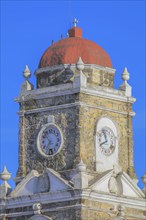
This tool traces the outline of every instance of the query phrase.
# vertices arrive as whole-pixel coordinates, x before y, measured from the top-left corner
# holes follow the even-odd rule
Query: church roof
[[[54,43],[49,47],[47,49],[42,56],[39,64],[39,68],[43,68],[44,67],[57,65],[64,64],[76,64],[79,58],[80,57],[81,57],[84,63],[87,64],[94,64],[106,67],[112,67],[112,63],[110,58],[106,51],[101,47],[93,41],[82,38],[82,29],[77,27],[73,27],[68,31],[69,37],[62,39],[55,43]]]

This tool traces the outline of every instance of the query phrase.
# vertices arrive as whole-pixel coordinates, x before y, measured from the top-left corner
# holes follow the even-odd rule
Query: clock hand
[[[47,146],[47,154],[52,155],[53,153],[53,148],[51,147],[52,141],[50,139]]]
[[[46,152],[48,155],[50,148],[51,150],[50,145],[50,139],[47,146],[46,147],[46,151],[48,152]]]
[[[103,130],[103,134],[106,141],[107,143],[107,136],[105,130]]]
[[[47,150],[49,150],[47,151],[52,150],[52,146],[51,148],[52,141],[48,139],[49,143],[48,141]]]
[[[48,142],[47,148],[51,143],[52,145],[52,142],[45,133],[45,138],[47,138]]]
[[[50,141],[47,135],[45,133],[45,137],[49,140],[47,141]]]
[[[103,142],[100,144],[100,146],[108,142],[107,140]]]
[[[48,138],[48,144],[47,146],[50,150],[50,146],[51,142]]]

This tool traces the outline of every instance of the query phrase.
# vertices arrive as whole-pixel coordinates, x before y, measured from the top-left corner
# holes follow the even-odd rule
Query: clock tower
[[[75,27],[69,30],[69,37],[52,44],[45,52],[41,58],[38,68],[35,73],[37,81],[37,89],[33,90],[31,85],[27,88],[29,82],[26,75],[26,80],[21,91],[21,95],[15,100],[21,104],[19,114],[20,118],[19,147],[19,167],[17,175],[18,181],[26,175],[34,168],[40,173],[47,167],[60,171],[74,169],[76,165],[82,159],[89,170],[97,172],[102,172],[113,168],[116,163],[119,166],[134,179],[136,179],[133,166],[133,141],[132,120],[134,113],[132,110],[132,105],[135,100],[131,95],[131,88],[127,82],[129,75],[126,68],[123,74],[124,84],[117,90],[114,89],[114,80],[115,70],[112,66],[111,60],[108,54],[100,46],[93,42],[82,38],[82,29]],[[24,74],[29,71],[26,67]]]
[[[110,57],[104,49],[94,42],[83,38],[82,35],[82,29],[76,26],[76,19],[75,26],[68,31],[68,37],[62,39],[48,47],[40,59],[39,65],[35,72],[36,80],[36,90],[30,82],[29,78],[31,74],[27,65],[23,73],[25,81],[21,87],[20,95],[14,100],[19,103],[20,109],[18,113],[19,117],[19,165],[16,177],[16,187],[9,195],[7,207],[3,209],[3,215],[7,216],[11,219],[28,219],[77,220],[84,219],[93,220],[97,219],[104,220],[118,219],[133,220],[137,220],[144,219],[144,194],[138,187],[133,162],[133,138],[132,119],[135,114],[131,108],[136,99],[132,97],[132,87],[128,84],[129,76],[127,68],[124,68],[122,75],[123,84],[117,89],[114,88],[114,79],[116,71],[113,67]],[[9,209],[8,216],[6,210]]]

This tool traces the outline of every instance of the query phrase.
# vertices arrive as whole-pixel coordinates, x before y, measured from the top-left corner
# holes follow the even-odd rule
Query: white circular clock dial
[[[98,145],[102,153],[106,155],[109,155],[113,153],[115,149],[116,141],[115,136],[113,132],[110,128],[106,127],[102,128],[98,133]]]
[[[38,146],[38,150],[40,154],[46,157],[55,156],[53,155],[57,154],[61,147],[62,143],[62,138],[60,130],[56,125],[50,124],[48,125],[43,127],[40,132],[38,136],[37,144]]]

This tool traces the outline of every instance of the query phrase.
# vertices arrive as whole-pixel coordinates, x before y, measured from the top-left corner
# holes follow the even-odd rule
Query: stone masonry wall
[[[67,95],[58,97],[35,100],[30,99],[20,105],[20,111],[26,110],[39,109],[50,106],[58,106],[58,109],[45,111],[45,112],[25,114],[21,116],[20,120],[19,143],[20,143],[19,150],[19,167],[17,177],[25,176],[30,170],[35,169],[42,173],[44,167],[50,167],[56,170],[71,169],[80,161],[81,157],[90,170],[95,170],[95,132],[97,121],[102,116],[110,116],[117,125],[119,133],[119,162],[123,170],[129,173],[134,178],[133,159],[132,124],[132,117],[127,115],[127,112],[131,112],[131,104],[129,105],[125,102],[121,102],[104,98],[100,98],[85,94],[80,93],[80,94]],[[56,123],[62,131],[64,140],[63,149],[52,159],[45,159],[40,156],[39,155],[36,150],[36,142],[37,136],[42,126],[47,123],[47,118],[49,115],[53,115]],[[59,108],[60,105],[75,103],[80,101],[86,105],[71,106]],[[120,111],[125,112],[125,114],[121,114]]]
[[[27,114],[20,116],[19,135],[19,168],[17,173],[17,177],[21,177],[26,175],[30,170],[34,169],[42,172],[45,167],[50,167],[56,170],[63,169],[69,169],[73,168],[73,163],[75,156],[79,155],[79,150],[78,146],[79,140],[79,131],[78,120],[79,108],[74,106],[74,107],[65,108],[47,111],[45,112]],[[36,144],[37,136],[42,126],[47,123],[47,119],[50,115],[54,116],[55,123],[59,126],[62,132],[63,136],[63,146],[61,151],[51,159],[45,159],[39,155],[36,149]],[[78,95],[74,94],[75,95],[70,95],[63,97],[50,98],[46,99],[38,100],[29,100],[24,103],[22,103],[20,109],[21,111],[25,110],[29,110],[39,108],[51,106],[56,106],[62,104],[66,104],[73,103],[78,99]]]
[[[77,68],[72,66],[71,68],[69,67],[65,69],[63,66],[61,66],[59,67],[51,70],[51,69],[41,73],[37,75],[37,88],[42,88],[49,87],[49,86],[62,84],[64,83],[73,81],[74,77],[79,74],[79,71],[76,69]],[[103,70],[91,67],[90,68],[86,66],[84,67],[83,73],[86,75],[87,79],[87,83],[91,85],[95,85],[107,87],[112,88],[114,87],[114,74],[106,71],[107,70]]]
[[[26,135],[25,143],[26,163],[23,163],[23,159],[25,159],[25,156],[22,151],[19,153],[23,153],[20,155],[21,161],[18,162],[20,165],[22,160],[22,166],[26,166],[24,170],[26,169],[26,173],[29,173],[33,168],[41,173],[45,167],[49,167],[54,169],[57,170],[65,169],[69,169],[73,168],[73,164],[75,157],[75,155],[79,155],[79,150],[78,146],[79,140],[79,135],[78,118],[79,111],[78,107],[74,107],[66,109],[56,110],[28,115],[25,116],[25,137]],[[52,115],[54,116],[55,124],[57,124],[61,130],[63,135],[63,143],[62,150],[52,158],[45,159],[38,154],[36,144],[37,136],[41,128],[46,122],[47,117]]]
[[[121,114],[120,111],[127,113],[128,112],[132,110],[131,105],[127,105],[127,103],[111,100],[110,100],[103,98],[99,98],[89,95],[84,94],[80,94],[80,101],[86,103],[86,105],[81,107],[79,116],[80,116],[79,122],[80,130],[80,155],[83,160],[89,169],[94,169],[95,151],[95,137],[97,121],[102,117],[109,117],[114,121],[117,126],[119,135],[119,163],[124,171],[129,173],[134,179],[135,175],[133,167],[133,144],[132,117],[130,116],[125,114]],[[103,107],[103,109],[98,109],[98,107]],[[114,112],[115,109],[118,112]]]

